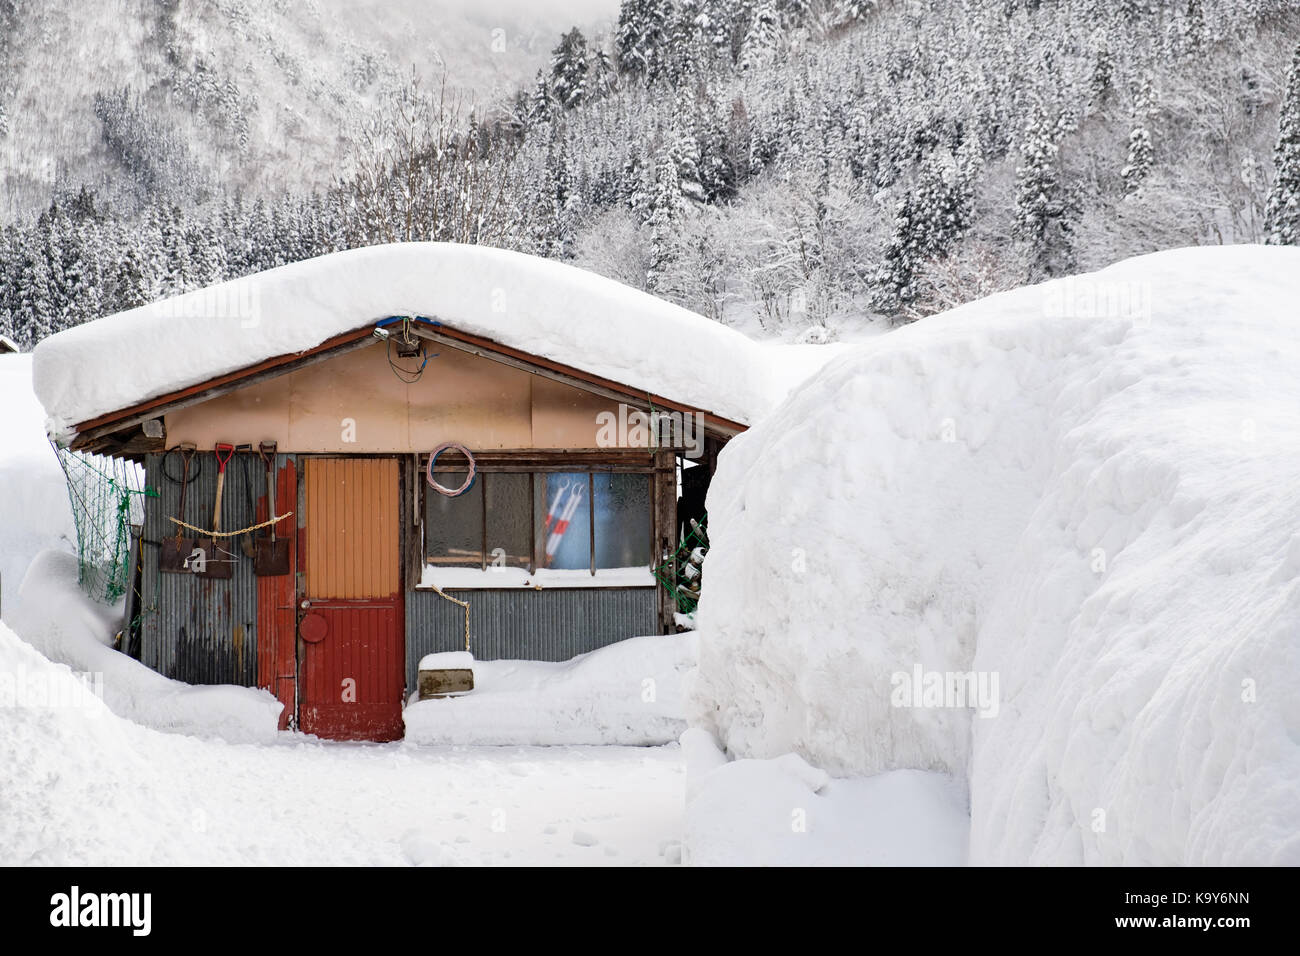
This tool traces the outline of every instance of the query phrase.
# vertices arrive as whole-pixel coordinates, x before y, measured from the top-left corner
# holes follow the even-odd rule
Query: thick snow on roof
[[[904,768],[948,771],[970,781],[972,863],[1300,864],[1300,716],[1291,684],[1300,662],[1300,501],[1293,482],[1300,456],[1300,248],[1228,247],[1180,250],[1134,259],[1097,273],[994,296],[875,339],[830,363],[724,451],[708,498],[712,549],[705,562],[693,715],[739,757],[774,757],[793,750],[834,774],[871,774]]]
[[[793,383],[773,363],[773,354],[737,331],[604,277],[557,262],[488,247],[437,243],[408,243],[351,250],[285,266],[88,323],[43,340],[35,351],[34,385],[47,413],[50,435],[61,436],[79,422],[282,355],[304,351],[333,336],[393,315],[423,315],[458,329],[746,424],[759,418],[781,397],[773,382]]]

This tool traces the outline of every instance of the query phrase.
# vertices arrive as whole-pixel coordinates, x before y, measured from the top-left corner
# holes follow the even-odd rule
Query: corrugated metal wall
[[[450,592],[459,599],[470,601],[471,649],[477,660],[522,659],[562,661],[630,637],[658,633],[658,605],[656,588],[629,589],[465,590]],[[407,692],[414,690],[419,660],[427,653],[464,649],[464,609],[428,590],[408,591],[406,603]]]
[[[142,584],[141,661],[168,677],[196,684],[228,683],[256,687],[258,675],[257,634],[257,580],[253,572],[252,559],[241,554],[238,539],[223,539],[224,547],[236,554],[233,577],[225,580],[204,579],[188,574],[160,573],[158,542],[175,534],[175,526],[167,517],[179,515],[180,485],[165,479],[161,467],[162,455],[152,454],[146,457],[146,481],[161,497],[146,499]],[[199,477],[187,487],[184,520],[203,529],[211,527],[217,479],[216,459],[210,450],[200,452],[195,461],[203,460]],[[222,529],[232,529],[255,524],[255,512],[249,509],[241,455],[236,455],[228,465],[222,503]],[[264,469],[254,455],[247,464],[255,499],[263,493]],[[168,468],[180,477],[180,458],[175,455]]]

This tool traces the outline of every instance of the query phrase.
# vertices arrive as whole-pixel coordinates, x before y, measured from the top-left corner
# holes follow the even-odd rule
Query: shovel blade
[[[204,551],[204,571],[196,572],[196,576],[211,579],[228,579],[232,577],[234,560],[233,555],[226,553],[227,549],[212,539],[202,539],[197,542],[197,547]]]
[[[275,540],[267,539],[259,540],[257,544],[257,553],[254,560],[254,574],[260,576],[278,576],[290,573],[290,549],[291,539],[281,538]]]
[[[165,538],[161,544],[159,563],[159,571],[166,573],[192,573],[185,563],[196,546],[195,540],[191,538],[173,538]]]

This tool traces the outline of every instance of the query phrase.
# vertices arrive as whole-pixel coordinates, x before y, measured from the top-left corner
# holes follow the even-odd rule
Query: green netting
[[[692,520],[690,529],[683,537],[677,549],[671,557],[653,570],[654,575],[674,599],[679,613],[693,614],[698,604],[701,579],[700,567],[709,547],[705,524]]]
[[[66,478],[78,541],[79,583],[84,592],[94,600],[111,604],[119,600],[129,588],[130,558],[133,525],[138,530],[144,521],[144,496],[157,496],[157,492],[145,485],[143,468],[131,461],[86,454],[59,448],[57,454]]]

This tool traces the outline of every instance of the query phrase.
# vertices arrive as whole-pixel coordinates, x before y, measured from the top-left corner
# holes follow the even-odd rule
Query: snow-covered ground
[[[1102,272],[994,296],[857,346],[799,387],[779,409],[728,446],[709,495],[711,543],[699,613],[700,666],[690,683],[693,718],[739,757],[774,758],[792,751],[838,776],[862,776],[903,769],[943,772],[969,781],[973,863],[1300,864],[1300,705],[1288,676],[1300,672],[1300,502],[1293,484],[1300,458],[1300,249],[1225,247],[1180,250],[1127,261]]]
[[[559,664],[478,661],[474,666],[480,687],[468,698],[418,703],[407,710],[408,740],[389,745],[337,744],[275,730],[280,704],[264,691],[232,686],[193,686],[167,679],[108,647],[116,623],[108,610],[79,594],[74,556],[47,550],[34,560],[11,619],[27,640],[0,623],[0,865],[35,863],[70,865],[201,864],[529,864],[648,865],[679,862],[685,776],[675,739],[683,727],[680,675],[693,660],[691,637],[645,637]],[[606,746],[464,746],[515,742],[590,743]]]
[[[0,750],[0,865],[398,865],[527,864],[650,865],[678,861],[685,777],[678,748],[438,748],[401,744],[328,744],[285,733],[276,744],[233,744],[153,731],[118,717],[77,689],[83,686],[68,668],[51,663],[0,623],[0,695],[13,674],[29,696],[36,687],[51,704],[5,705]]]
[[[681,739],[687,769],[684,862],[698,866],[960,866],[966,861],[969,821],[964,783],[945,774],[900,769],[867,777],[835,779],[792,753],[768,760],[744,759],[729,761],[706,732],[692,727]]]

